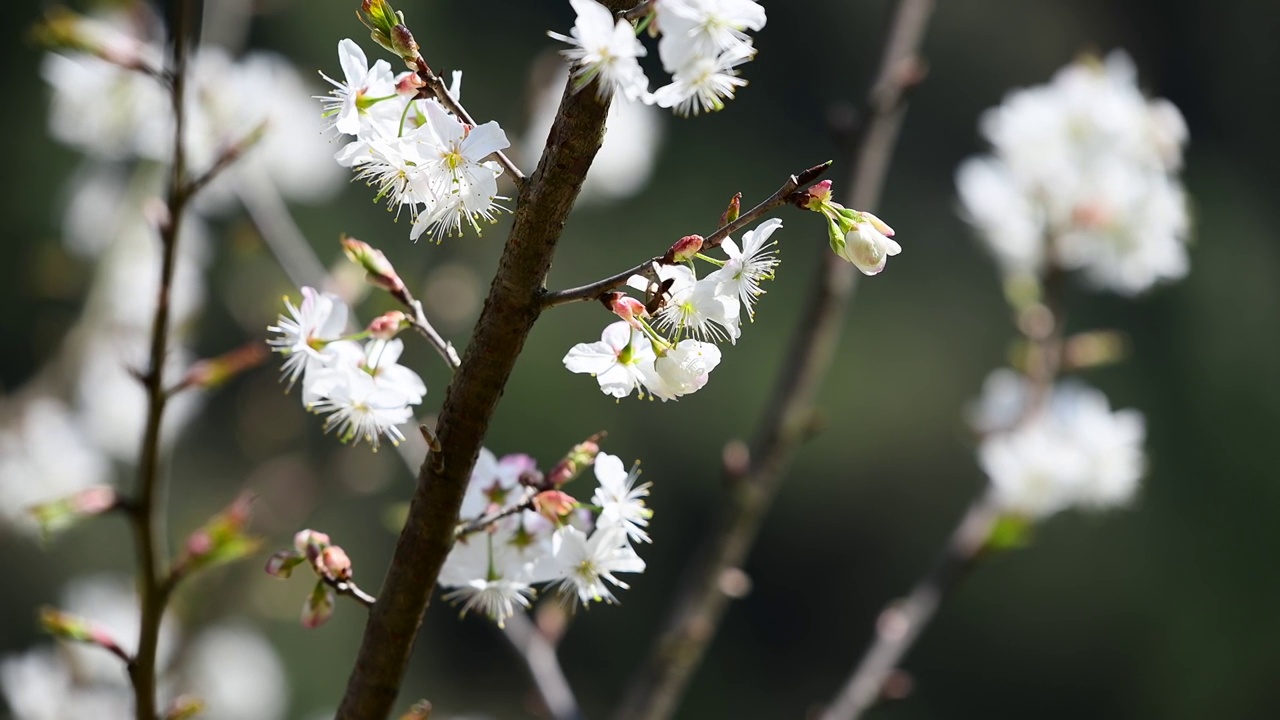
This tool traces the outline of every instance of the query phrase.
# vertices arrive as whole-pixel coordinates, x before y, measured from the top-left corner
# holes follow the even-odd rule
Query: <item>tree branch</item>
[[[555,645],[543,635],[533,620],[523,613],[517,613],[506,620],[503,631],[509,642],[525,663],[537,688],[554,720],[585,720],[573,692],[557,659]]]
[[[440,570],[454,542],[454,530],[469,477],[496,406],[525,341],[542,308],[541,293],[559,237],[591,163],[602,142],[609,103],[592,92],[573,92],[567,89],[538,166],[521,191],[511,231],[474,334],[450,385],[436,427],[440,450],[431,452],[422,464],[408,514],[377,603],[373,606],[348,684],[337,713],[338,720],[370,720],[389,716]],[[610,10],[623,10],[620,0],[609,0]]]
[[[173,23],[169,29],[172,40],[171,105],[174,116],[173,154],[167,201],[167,216],[160,226],[162,261],[156,308],[153,319],[148,369],[142,378],[147,398],[147,413],[139,459],[136,495],[129,504],[131,525],[134,532],[139,576],[140,622],[136,654],[127,667],[134,691],[137,720],[156,720],[158,714],[157,695],[157,650],[161,620],[172,586],[168,579],[165,543],[160,521],[161,503],[156,500],[161,495],[160,442],[162,419],[168,397],[164,383],[163,370],[168,351],[171,294],[180,230],[189,195],[186,175],[184,98],[192,12],[191,0],[171,0]]]
[[[774,194],[753,208],[742,214],[734,221],[719,228],[704,238],[703,250],[713,249],[719,246],[724,240],[766,214],[794,200],[794,193],[817,180],[833,164],[829,161],[791,176]],[[558,291],[544,293],[543,307],[553,307],[574,302],[595,300],[605,293],[623,285],[632,275],[644,273],[655,264],[663,262],[663,256],[659,255],[625,271],[584,286]]]
[[[794,455],[810,431],[814,396],[830,365],[842,327],[846,306],[854,288],[854,268],[831,253],[824,254],[819,275],[791,346],[793,351],[780,370],[771,401],[758,429],[746,467],[736,473],[718,526],[690,565],[664,630],[652,645],[648,658],[633,678],[615,717],[624,720],[655,720],[672,717],[720,622],[729,601],[717,582],[723,572],[740,566],[746,559],[760,527]],[[899,0],[889,32],[879,72],[867,99],[868,110],[854,146],[849,206],[871,210],[877,203],[904,113],[906,92],[923,78],[917,53],[933,6],[932,0]]]

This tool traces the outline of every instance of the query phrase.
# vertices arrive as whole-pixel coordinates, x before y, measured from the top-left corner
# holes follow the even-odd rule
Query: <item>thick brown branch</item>
[[[854,286],[854,268],[832,254],[826,254],[792,344],[792,352],[780,370],[770,403],[754,439],[746,472],[735,478],[719,523],[689,568],[665,629],[654,643],[646,661],[632,681],[615,716],[624,720],[655,720],[672,717],[718,626],[729,601],[718,583],[723,572],[743,565],[794,455],[810,431],[814,396],[830,365],[843,324],[846,306]],[[878,76],[868,96],[868,111],[853,149],[852,178],[847,204],[861,210],[872,210],[878,201],[905,108],[906,91],[921,78],[917,54],[933,5],[932,0],[900,0],[888,36]]]
[[[742,214],[735,220],[719,228],[704,238],[703,250],[715,249],[727,238],[774,210],[795,200],[795,192],[815,181],[833,164],[829,161],[791,176],[774,194],[753,208]],[[630,269],[584,286],[546,293],[543,301],[546,308],[579,301],[589,301],[596,300],[605,293],[623,285],[632,275],[643,274],[656,263],[661,263],[664,258],[660,255],[645,261]]]
[[[468,479],[491,419],[519,353],[542,308],[541,292],[559,236],[591,163],[602,142],[608,104],[592,92],[574,93],[567,88],[538,166],[521,191],[511,231],[474,334],[448,390],[436,428],[440,450],[431,452],[421,467],[409,512],[381,591],[369,617],[362,643],[336,717],[342,720],[372,720],[389,716],[441,567],[454,542],[454,531]],[[616,0],[611,9],[622,9]]]

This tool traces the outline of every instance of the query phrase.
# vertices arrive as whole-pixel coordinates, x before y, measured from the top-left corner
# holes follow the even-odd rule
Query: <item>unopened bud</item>
[[[704,237],[695,234],[683,237],[671,246],[662,259],[662,263],[669,265],[683,263],[690,261],[701,251],[704,243]]]
[[[572,512],[577,506],[577,501],[571,496],[559,490],[547,490],[536,495],[533,500],[534,506],[538,513],[550,520],[555,521]]]
[[[413,705],[408,711],[399,718],[399,720],[428,720],[433,709],[433,705],[428,700],[420,700]]]
[[[48,607],[40,609],[40,624],[45,631],[60,639],[97,645],[121,656],[126,655],[112,636],[105,629],[86,619]]]
[[[304,603],[301,618],[301,623],[305,628],[313,629],[327,622],[333,613],[335,604],[335,596],[333,590],[321,579],[316,584]]]
[[[371,321],[368,327],[369,336],[383,341],[392,339],[403,329],[409,327],[411,323],[408,316],[404,312],[398,311],[389,311]]]
[[[323,550],[320,554],[317,563],[318,568],[329,578],[341,581],[350,579],[352,572],[352,564],[350,558],[341,547],[332,545]]]
[[[297,551],[283,550],[275,553],[269,558],[265,566],[266,573],[276,578],[285,579],[290,577],[294,568],[306,559]]]
[[[720,219],[720,223],[722,227],[736,221],[740,214],[742,193],[738,192],[732,197],[726,210],[722,215]]]
[[[646,317],[648,313],[643,302],[619,292],[614,292],[605,297],[606,306],[615,314],[634,328],[641,329],[640,318]]]
[[[205,710],[205,703],[200,699],[192,696],[182,695],[175,699],[170,708],[164,716],[165,720],[186,720],[195,717]]]
[[[330,545],[330,537],[325,533],[308,529],[305,529],[295,534],[294,541],[295,550],[302,555],[309,555],[313,552],[318,555],[319,550]]]
[[[409,29],[404,24],[398,24],[393,28],[391,33],[392,51],[402,58],[411,69],[416,67],[415,61],[419,54],[419,47]]]
[[[366,282],[387,291],[399,299],[404,294],[406,286],[384,254],[379,250],[362,241],[343,235],[341,242],[346,256],[366,271]]]
[[[862,215],[865,221],[870,222],[873,227],[882,234],[887,237],[893,237],[895,233],[893,229],[872,213],[863,211]]]
[[[827,179],[810,186],[801,198],[803,208],[815,211],[819,211],[831,202],[832,193],[831,189],[832,185],[832,181]]]
[[[213,388],[226,382],[232,378],[263,363],[269,354],[266,348],[259,342],[252,342],[217,357],[197,361],[189,369],[178,387]]]
[[[421,88],[426,86],[426,83],[417,72],[409,71],[401,74],[396,80],[396,93],[401,96],[413,98],[417,96]]]
[[[189,535],[185,544],[185,552],[178,565],[181,572],[188,572],[241,559],[257,551],[261,543],[260,539],[248,536],[244,531],[250,516],[253,497],[250,493],[243,493],[225,509],[210,519],[206,524]]]
[[[1110,330],[1100,330],[1076,334],[1067,339],[1063,348],[1063,364],[1066,369],[1074,370],[1094,367],[1114,363],[1124,358],[1127,344],[1125,336],[1121,332]]]
[[[395,52],[394,45],[391,38],[394,28],[400,21],[400,16],[386,0],[364,0],[356,14],[360,20],[370,31],[373,40],[388,51]]]
[[[557,464],[548,475],[547,480],[552,487],[558,488],[577,477],[586,467],[592,464],[600,450],[598,442],[602,437],[602,433],[593,436],[573,447]]]
[[[34,506],[28,510],[46,536],[70,526],[82,519],[107,512],[117,507],[117,494],[113,488],[106,486],[94,486],[80,491],[70,496]]]

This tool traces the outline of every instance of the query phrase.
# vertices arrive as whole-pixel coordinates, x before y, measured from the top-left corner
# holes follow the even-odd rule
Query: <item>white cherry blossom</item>
[[[573,79],[575,89],[579,90],[595,80],[598,95],[604,99],[616,93],[629,100],[648,99],[648,80],[636,59],[646,55],[646,50],[637,37],[635,29],[629,21],[615,18],[608,8],[593,0],[569,0],[578,16],[570,36],[549,32],[549,37],[571,44],[571,48],[561,51],[564,56],[575,64]]]

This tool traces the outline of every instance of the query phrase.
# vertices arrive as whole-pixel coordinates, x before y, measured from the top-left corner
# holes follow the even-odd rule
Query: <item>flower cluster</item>
[[[593,439],[576,446],[546,477],[538,472],[533,458],[519,453],[498,458],[483,448],[474,468],[462,506],[459,538],[444,565],[439,578],[441,586],[453,588],[445,598],[461,603],[463,614],[473,610],[486,614],[500,625],[520,608],[529,608],[535,585],[546,584],[557,589],[567,601],[616,603],[613,587],[629,587],[615,573],[640,573],[646,565],[634,550],[633,542],[651,542],[646,530],[652,512],[644,504],[651,484],[635,485],[639,474],[638,464],[628,471],[618,457],[600,451]],[[579,503],[560,488],[591,463],[598,484],[588,504]]]
[[[771,218],[745,234],[741,248],[729,237],[721,245],[728,259],[721,261],[702,254],[703,238],[690,235],[674,244],[663,262],[652,267],[654,279],[634,275],[627,283],[631,288],[645,292],[648,303],[615,291],[604,298],[605,305],[623,320],[605,327],[599,342],[576,344],[563,359],[566,369],[595,376],[603,393],[620,399],[634,392],[669,401],[702,389],[722,357],[715,343],[727,340],[735,344],[740,335],[743,309],[749,319],[754,319],[754,304],[764,292],[760,282],[773,279],[778,261],[772,236],[783,222]],[[719,268],[699,279],[692,263],[699,258]]]
[[[426,393],[426,386],[415,372],[397,363],[403,351],[403,341],[393,337],[401,325],[398,312],[374,320],[366,330],[344,337],[349,311],[347,306],[339,296],[302,287],[303,301],[296,306],[286,297],[287,315],[280,315],[278,324],[267,329],[276,335],[267,341],[273,350],[284,355],[282,379],[287,377],[290,389],[301,377],[303,405],[314,412],[326,414],[325,431],[335,430],[343,442],[365,440],[376,450],[383,436],[394,444],[405,439],[398,426],[412,419],[412,406],[420,404]],[[362,345],[358,341],[367,337],[371,338]]]
[[[681,116],[717,111],[748,81],[739,76],[738,67],[753,58],[756,52],[747,30],[758,31],[767,23],[765,9],[753,0],[655,0],[643,23],[660,36],[658,51],[664,70],[673,76],[670,83],[650,93],[648,80],[637,59],[648,53],[636,34],[640,31],[625,19],[618,19],[605,7],[594,0],[570,0],[578,18],[569,36],[552,32],[548,35],[573,46],[562,53],[575,64],[574,81],[578,90],[596,80],[596,91],[603,98],[614,94],[671,109]]]
[[[335,154],[339,165],[355,169],[357,178],[366,181],[397,216],[406,207],[413,221],[411,238],[415,240],[424,235],[438,242],[445,236],[461,235],[467,226],[481,235],[480,220],[496,222],[496,215],[506,209],[498,202],[507,199],[498,195],[497,179],[503,172],[501,164],[487,158],[510,145],[504,132],[494,120],[478,126],[470,126],[444,108],[437,100],[419,97],[422,80],[412,70],[395,76],[386,60],[377,60],[371,67],[362,49],[349,38],[339,42],[338,52],[344,78],[340,81],[324,76],[334,87],[328,96],[320,97],[328,124],[340,135],[354,137]],[[450,94],[456,101],[460,94],[461,72],[454,73]]]
[[[1004,511],[1030,519],[1040,519],[1071,507],[1098,509],[1125,505],[1133,499],[1145,469],[1143,415],[1135,410],[1112,411],[1106,397],[1100,391],[1071,381],[1055,386],[1043,409],[1028,413],[1030,390],[1026,379],[1009,369],[994,372],[985,382],[983,394],[970,416],[975,429],[984,434],[979,451],[979,463],[990,480],[994,499]]]
[[[895,234],[894,230],[872,213],[850,209],[832,200],[831,180],[824,180],[809,188],[803,200],[803,208],[822,214],[827,221],[830,248],[841,258],[854,265],[863,273],[869,276],[878,274],[886,267],[888,257],[898,255],[902,247],[892,238]]]
[[[1160,281],[1181,278],[1187,271],[1186,243],[1190,225],[1183,189],[1177,178],[1188,130],[1178,109],[1165,99],[1146,99],[1137,85],[1135,68],[1128,57],[1117,50],[1103,62],[1089,57],[1062,69],[1048,84],[1012,92],[1001,105],[986,112],[980,128],[995,150],[993,155],[967,160],[957,171],[957,184],[964,211],[1007,274],[1016,278],[1040,275],[1048,265],[1081,272],[1096,287],[1131,296]]]

